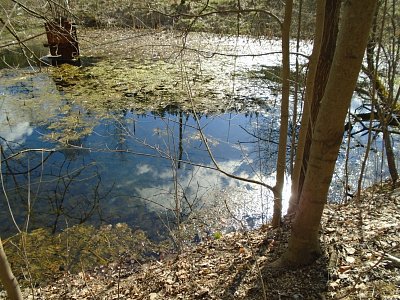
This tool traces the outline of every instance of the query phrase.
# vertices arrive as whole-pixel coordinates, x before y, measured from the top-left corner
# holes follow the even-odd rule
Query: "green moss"
[[[222,238],[222,233],[219,231],[215,232],[213,235],[215,240],[216,238],[217,240]]]
[[[153,111],[161,110],[173,104],[183,110],[191,110],[193,103],[198,111],[213,107],[222,109],[224,103],[211,94],[213,89],[212,83],[214,79],[213,75],[201,73],[194,65],[186,66],[188,71],[183,73],[179,64],[162,61],[104,60],[92,66],[84,67],[77,67],[65,65],[50,70],[53,77],[67,99],[89,111],[104,115],[110,110],[133,109],[138,112]],[[190,100],[187,88],[188,83],[194,92]]]
[[[161,246],[152,244],[142,230],[134,231],[125,224],[118,224],[114,226],[109,225],[103,226],[99,229],[88,225],[79,225],[69,228],[58,234],[52,235],[48,230],[42,229],[37,229],[28,234],[22,233],[6,240],[4,244],[6,252],[15,274],[19,278],[29,279],[31,275],[31,281],[43,284],[52,280],[60,276],[65,272],[70,272],[75,273],[84,270],[90,270],[97,266],[103,265],[117,261],[123,255],[129,255],[133,260],[142,261],[145,259],[148,252],[160,250]]]

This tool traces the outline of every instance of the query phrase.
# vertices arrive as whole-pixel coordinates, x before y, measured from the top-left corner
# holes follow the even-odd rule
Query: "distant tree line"
[[[267,12],[282,16],[284,8],[283,1],[275,0],[263,1],[245,0],[241,1],[231,0],[212,0],[208,1],[200,0],[161,0],[130,1],[126,0],[108,1],[71,1],[71,10],[77,18],[77,21],[86,26],[106,27],[110,26],[144,28],[153,28],[166,27],[181,30],[201,31],[234,34],[248,34],[260,36],[280,36],[280,28]],[[304,0],[302,4],[302,12],[307,15],[303,18],[302,26],[304,37],[308,37],[312,34],[315,19],[314,12],[315,0]],[[293,20],[293,33],[294,35],[297,20]],[[299,3],[294,4],[294,10],[299,10]]]

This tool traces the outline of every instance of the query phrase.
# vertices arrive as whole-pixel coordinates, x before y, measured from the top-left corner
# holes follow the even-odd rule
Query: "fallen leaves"
[[[329,297],[345,297],[345,299],[400,299],[400,274],[388,257],[400,249],[400,193],[400,189],[392,191],[384,187],[373,186],[365,191],[360,202],[354,201],[342,206],[329,206],[325,208],[324,241],[328,248],[327,255],[335,257],[337,267],[330,270],[332,280],[329,284]]]
[[[267,268],[270,262],[279,257],[286,246],[290,227],[287,221],[281,230],[262,229],[249,232],[235,232],[221,236],[217,239],[213,237],[183,249],[180,254],[162,256],[159,260],[139,264],[129,258],[117,264],[110,264],[92,271],[83,271],[76,275],[68,274],[51,285],[36,290],[35,299],[141,299],[145,300],[172,299],[262,299],[264,290],[268,299],[374,299],[400,299],[400,278],[398,262],[400,250],[400,192],[366,190],[362,203],[353,202],[345,206],[328,205],[324,213],[321,240],[326,253],[312,265],[298,270],[271,270]],[[263,281],[259,280],[261,273]]]

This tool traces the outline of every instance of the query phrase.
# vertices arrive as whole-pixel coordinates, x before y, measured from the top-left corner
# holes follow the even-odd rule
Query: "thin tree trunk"
[[[301,193],[308,164],[310,149],[314,127],[318,114],[321,100],[323,96],[327,82],[335,50],[338,30],[339,14],[340,10],[341,0],[332,0],[330,1],[325,1],[322,38],[317,66],[315,75],[310,104],[310,110],[306,136],[302,155],[301,170],[297,182],[297,190],[294,195],[295,198],[297,194],[296,204],[298,205],[299,197]]]
[[[296,54],[296,76],[294,88],[294,100],[293,104],[292,125],[291,135],[290,158],[290,174],[292,177],[293,171],[294,163],[296,148],[296,134],[297,128],[296,128],[298,113],[298,108],[299,98],[300,81],[299,58]],[[301,29],[303,11],[302,10],[303,0],[299,0],[298,14],[297,23],[296,46],[296,52],[299,53],[300,51]]]
[[[376,104],[376,108],[380,122],[381,129],[382,129],[386,155],[389,172],[391,177],[393,186],[395,186],[399,176],[396,165],[390,133],[388,127],[392,117],[392,115],[396,101],[393,101],[393,92],[387,90],[378,73],[378,70],[380,54],[382,41],[385,25],[385,17],[383,17],[379,32],[378,34],[377,13],[375,14],[373,32],[367,46],[367,68],[365,71],[367,75],[372,83],[372,101],[375,101],[375,91],[383,105],[380,106]],[[387,12],[387,1],[384,1],[383,16],[385,16]],[[377,53],[374,52],[375,48],[377,48]]]
[[[304,102],[298,141],[296,152],[295,162],[293,172],[291,178],[291,196],[289,201],[288,214],[293,214],[297,211],[299,195],[298,194],[298,189],[300,174],[303,170],[302,165],[305,141],[309,122],[311,101],[313,93],[314,83],[317,67],[317,63],[320,51],[323,29],[325,0],[317,1],[316,16],[316,26],[313,50],[310,58],[306,83],[305,101]]]
[[[322,213],[327,200],[327,196],[340,146],[343,138],[343,128],[348,108],[350,104],[359,73],[371,26],[377,0],[348,0],[343,2],[343,16],[332,66],[318,116],[315,125],[310,152],[310,157],[303,189],[301,194],[299,208],[294,221],[287,251],[274,265],[279,266],[296,267],[312,263],[321,253],[319,242],[319,230]]]
[[[383,132],[383,137],[385,146],[387,162],[388,164],[389,174],[390,172],[393,187],[395,187],[397,181],[399,177],[397,170],[395,159],[390,133],[387,126],[386,121],[382,128]]]
[[[281,114],[279,142],[279,146],[277,164],[276,183],[273,189],[274,199],[274,205],[272,223],[272,227],[277,227],[280,225],[282,212],[282,193],[284,182],[284,177],[286,166],[286,153],[288,134],[289,104],[290,82],[290,51],[289,47],[290,39],[290,31],[292,12],[293,4],[293,0],[287,0],[285,7],[285,14],[282,26],[282,91]]]
[[[325,10],[323,38],[322,39],[321,47],[315,78],[315,82],[313,88],[313,94],[311,102],[309,123],[308,125],[306,139],[302,161],[302,165],[303,171],[300,175],[297,194],[301,195],[303,185],[307,169],[310,152],[311,143],[316,120],[319,112],[320,103],[325,91],[326,86],[335,51],[338,29],[339,15],[341,3],[341,0],[331,0],[325,2]]]
[[[17,280],[13,274],[5,253],[2,242],[0,237],[0,279],[4,287],[10,300],[23,300],[22,295]]]

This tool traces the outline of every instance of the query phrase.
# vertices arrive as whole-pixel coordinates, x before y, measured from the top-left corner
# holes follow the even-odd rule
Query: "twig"
[[[19,41],[23,43],[24,43],[30,40],[34,39],[38,37],[47,34],[44,32],[37,34],[26,38],[22,40]],[[1,48],[5,48],[7,47],[16,45],[16,43],[17,42],[13,41],[9,43],[8,44],[0,45],[0,50]]]

